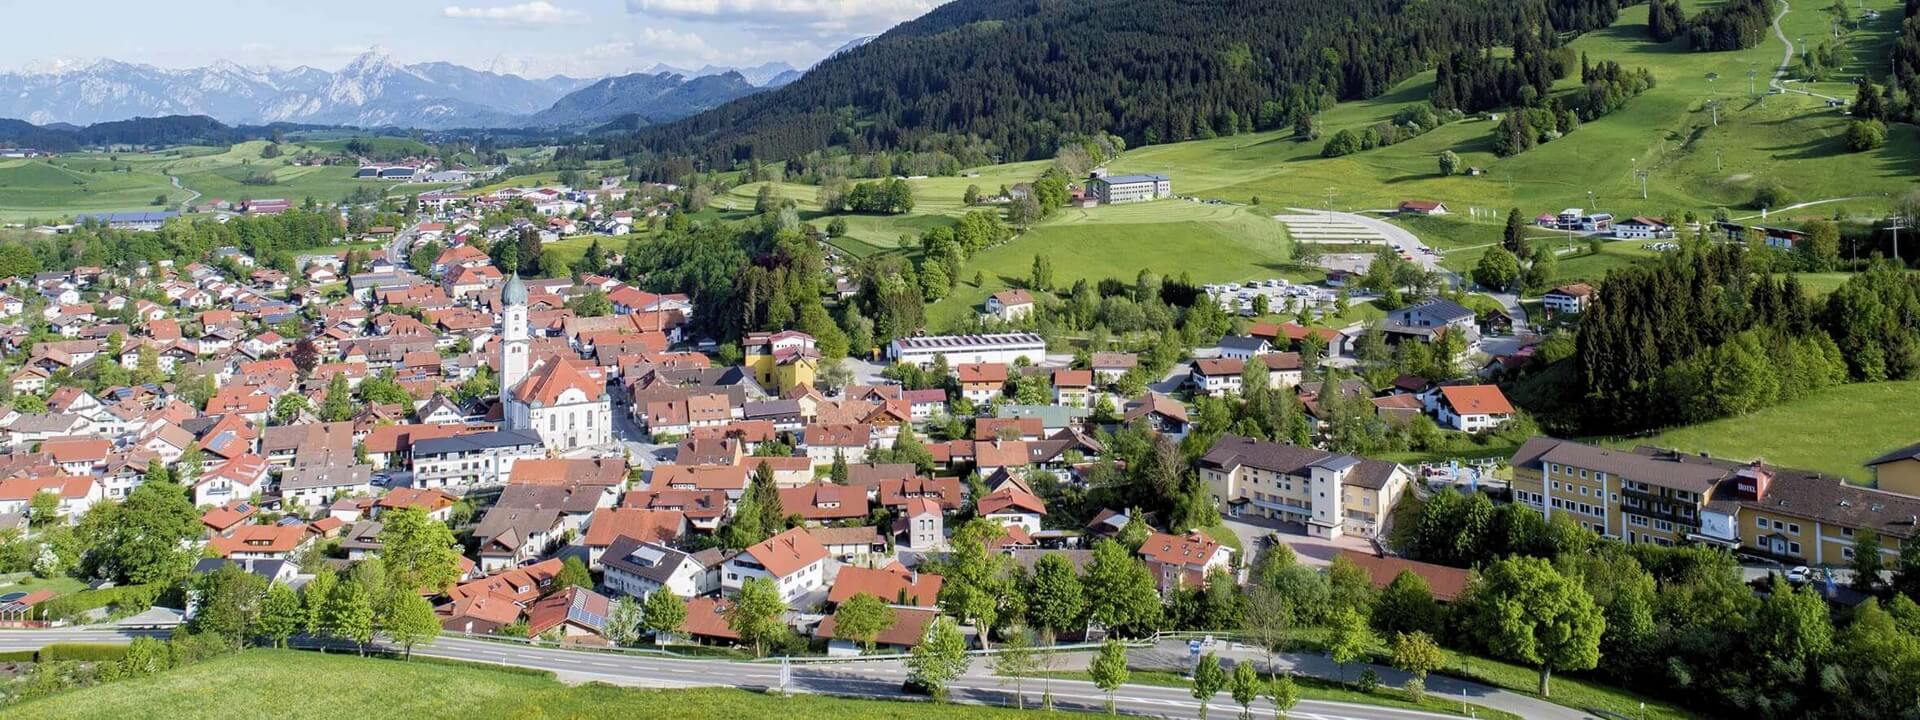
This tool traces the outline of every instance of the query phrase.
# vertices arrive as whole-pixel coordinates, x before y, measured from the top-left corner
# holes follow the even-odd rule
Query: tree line
[[[1904,547],[1888,582],[1877,536],[1869,530],[1856,534],[1855,557],[1873,558],[1857,567],[1855,588],[1871,597],[1856,608],[1831,608],[1812,586],[1794,588],[1778,577],[1750,585],[1741,581],[1741,569],[1730,552],[1701,545],[1665,547],[1603,539],[1562,513],[1547,522],[1538,510],[1511,504],[1496,507],[1484,494],[1447,490],[1430,499],[1398,540],[1410,558],[1475,569],[1466,597],[1439,612],[1418,597],[1391,603],[1394,618],[1419,620],[1453,646],[1535,665],[1543,671],[1578,671],[1622,687],[1632,687],[1704,713],[1772,718],[1876,718],[1904,716],[1920,701],[1920,605],[1913,600],[1920,587],[1920,545]],[[1512,632],[1535,614],[1553,618],[1555,633],[1531,636],[1537,645],[1515,644],[1530,637]],[[1381,594],[1382,607],[1395,591],[1391,586]]]
[[[1920,372],[1920,285],[1884,262],[1852,277],[1824,300],[1809,299],[1795,277],[1776,278],[1752,261],[1767,254],[1734,244],[1707,248],[1692,244],[1655,265],[1616,270],[1600,283],[1593,305],[1582,315],[1575,358],[1584,390],[1567,389],[1585,397],[1576,425],[1591,432],[1625,432],[1648,429],[1681,420],[1697,420],[1739,414],[1804,395],[1841,382],[1905,379]]]
[[[1020,0],[977,0],[946,5],[858,49],[829,59],[792,85],[743,99],[677,122],[640,129],[630,136],[594,139],[606,155],[694,156],[706,165],[724,167],[736,161],[789,159],[838,145],[865,151],[959,145],[989,148],[1002,162],[1051,156],[1063,136],[1111,130],[1134,146],[1292,125],[1339,100],[1373,97],[1455,49],[1475,51],[1496,44],[1523,24],[1577,33],[1603,26],[1618,12],[1610,0],[1531,0],[1520,3],[1460,0],[1410,5],[1384,0],[1331,4],[1295,0],[1267,3],[1221,0],[1194,2],[1110,0],[1060,5]]]

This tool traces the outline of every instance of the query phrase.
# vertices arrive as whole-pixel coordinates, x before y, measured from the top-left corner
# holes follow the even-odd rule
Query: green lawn
[[[1046,254],[1053,264],[1055,285],[1066,287],[1078,280],[1122,279],[1130,282],[1143,268],[1172,278],[1188,273],[1196,283],[1226,282],[1262,278],[1284,277],[1298,281],[1319,279],[1319,272],[1302,273],[1289,265],[1290,242],[1283,226],[1266,214],[1245,207],[1167,200],[1150,203],[1062,210],[1009,243],[982,252],[968,262],[953,293],[929,309],[929,327],[942,328],[971,314],[991,292],[1021,285],[1029,275],[1036,255]],[[972,283],[975,271],[983,277],[979,287]]]
[[[1613,717],[1658,720],[1678,720],[1694,716],[1671,703],[1576,676],[1556,673],[1550,682],[1551,697],[1542,699],[1567,707],[1610,712]],[[1468,679],[1524,695],[1537,696],[1538,673],[1531,668],[1447,649],[1446,665],[1436,673]],[[1299,628],[1291,632],[1290,649],[1295,651],[1324,652],[1331,632],[1325,627]],[[1386,663],[1388,651],[1386,643],[1376,638],[1376,644],[1368,650],[1377,663]]]
[[[1675,208],[1700,210],[1745,204],[1758,183],[1769,178],[1783,183],[1799,199],[1870,196],[1847,204],[1885,208],[1883,193],[1902,193],[1920,171],[1920,129],[1903,125],[1892,130],[1886,148],[1863,154],[1845,153],[1837,137],[1849,120],[1810,96],[1786,95],[1749,100],[1744,76],[1750,64],[1761,69],[1762,84],[1784,49],[1770,33],[1761,45],[1739,52],[1692,53],[1679,40],[1663,45],[1646,40],[1644,5],[1623,8],[1616,26],[1582,36],[1570,45],[1575,52],[1652,70],[1659,84],[1612,115],[1583,125],[1570,135],[1514,157],[1497,158],[1490,152],[1493,123],[1474,119],[1447,125],[1405,143],[1334,159],[1319,158],[1322,141],[1294,142],[1282,131],[1132,149],[1112,167],[1115,172],[1168,172],[1179,194],[1319,208],[1332,188],[1336,209],[1387,209],[1410,197],[1444,201],[1458,214],[1478,207],[1503,216],[1507,208],[1519,206],[1527,216],[1564,207],[1596,207],[1622,215],[1658,215]],[[1341,129],[1360,129],[1390,117],[1400,107],[1425,102],[1433,79],[1430,72],[1414,76],[1382,97],[1339,105],[1318,117],[1324,138]],[[1820,0],[1794,0],[1782,27],[1790,37],[1824,35],[1826,19]],[[1446,149],[1458,153],[1466,165],[1486,168],[1485,176],[1439,178],[1435,156]],[[1864,7],[1881,11],[1883,19],[1899,17],[1898,2],[1869,0]],[[1855,34],[1863,45],[1894,31],[1870,27]],[[1649,169],[1648,199],[1641,199],[1635,169]],[[1721,99],[1718,127],[1703,104],[1709,97]],[[1578,85],[1577,72],[1557,87],[1569,91]]]
[[[1760,459],[1778,466],[1813,470],[1865,484],[1872,476],[1862,463],[1881,454],[1916,442],[1915,428],[1920,427],[1920,381],[1851,384],[1825,390],[1815,396],[1742,416],[1671,429],[1646,438],[1610,439],[1607,444],[1623,447],[1646,444],[1740,460]]]
[[[165,195],[171,204],[185,199],[189,194],[176,189],[148,163],[115,162],[83,156],[0,160],[0,220],[23,221],[30,219],[49,220],[74,213],[159,210],[171,208],[152,204],[156,196]]]
[[[39,578],[28,575],[16,581],[10,582],[0,581],[0,594],[15,592],[32,592],[40,590],[52,590],[58,595],[65,595],[86,589],[86,584],[80,580],[64,576],[49,578]]]
[[[1467,716],[1460,701],[1428,693],[1417,703],[1409,699],[1401,688],[1379,687],[1369,694],[1333,681],[1306,676],[1294,676],[1300,699],[1350,703],[1433,712],[1450,715]],[[1168,687],[1190,688],[1192,684],[1190,679],[1174,672],[1131,670],[1127,683]],[[1520,720],[1518,715],[1474,704],[1471,708],[1473,717],[1495,720]],[[1224,693],[1211,704],[1218,717],[1238,716],[1238,707]],[[1082,671],[1055,671],[1042,674],[1061,679],[1091,681],[1090,673]],[[1253,704],[1254,717],[1270,717],[1271,703],[1263,697]],[[1270,679],[1272,675],[1262,674],[1263,679]]]
[[[735,719],[778,716],[792,720],[966,719],[1009,720],[1029,715],[1005,709],[832,698],[804,695],[789,698],[726,689],[642,690],[595,684],[571,687],[548,678],[481,668],[290,651],[254,650],[138,680],[102,685],[0,710],[0,718],[47,720],[95,718],[174,720],[226,720],[237,716],[277,720],[314,720],[338,718],[445,718],[449,720],[630,717]]]

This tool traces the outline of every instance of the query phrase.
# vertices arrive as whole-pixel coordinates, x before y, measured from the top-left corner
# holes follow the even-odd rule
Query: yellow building
[[[1870,461],[1865,465],[1873,471],[1877,487],[1882,490],[1910,495],[1920,496],[1920,445],[1913,445],[1890,452]]]
[[[1304,524],[1311,536],[1333,538],[1350,533],[1370,538],[1377,536],[1386,517],[1410,484],[1412,475],[1404,466],[1385,461],[1362,459],[1321,450],[1225,435],[1196,463],[1213,499],[1224,514],[1235,517],[1248,514]]]
[[[813,387],[818,370],[820,357],[815,347],[814,337],[797,331],[788,330],[775,333],[750,333],[743,341],[743,364],[750,370],[761,385],[780,393],[802,385]]]
[[[1902,543],[1920,533],[1920,497],[1856,486],[1809,471],[1779,468],[1648,447],[1625,451],[1542,437],[1528,440],[1512,458],[1514,502],[1539,509],[1548,517],[1564,512],[1600,534],[1628,541],[1669,545],[1682,542],[1701,542],[1776,557],[1785,561],[1816,565],[1850,564],[1856,532],[1870,528],[1882,536],[1882,553],[1895,559]]]

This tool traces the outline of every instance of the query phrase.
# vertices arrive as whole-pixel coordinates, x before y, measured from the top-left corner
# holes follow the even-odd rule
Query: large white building
[[[422,440],[412,443],[413,487],[421,489],[436,488],[466,489],[504,485],[517,460],[544,457],[546,453],[544,437],[529,429],[509,429]]]
[[[1116,204],[1149,201],[1172,197],[1170,177],[1163,174],[1135,174],[1137,175],[1096,176],[1087,181],[1087,190],[1102,204]]]
[[[516,273],[502,290],[504,308],[501,347],[501,399],[507,428],[536,431],[549,451],[562,452],[586,446],[610,443],[612,435],[612,411],[605,381],[582,369],[565,357],[551,358],[529,371],[530,347],[526,286]]]
[[[1036,364],[1045,359],[1046,342],[1035,333],[1001,333],[996,334],[953,336],[932,336],[897,338],[890,343],[889,355],[895,362],[912,364],[923,367],[931,366],[937,357],[944,356],[950,368],[964,364],[989,363],[1011,364],[1023,357]]]

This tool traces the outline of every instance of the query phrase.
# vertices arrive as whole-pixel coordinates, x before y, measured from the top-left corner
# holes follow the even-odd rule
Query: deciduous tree
[[[965,639],[953,620],[943,615],[933,619],[906,662],[910,678],[926,688],[936,700],[946,701],[949,683],[964,673],[971,663],[971,657],[967,654]]]

